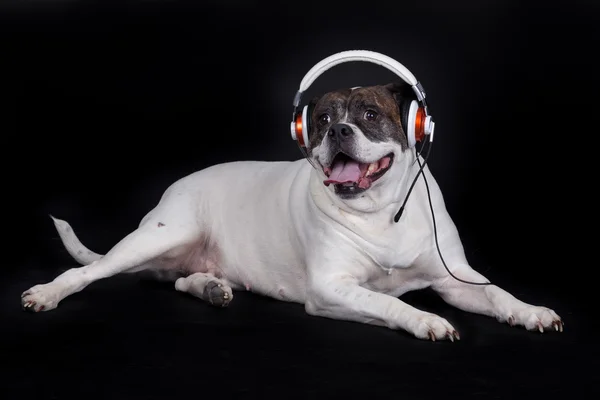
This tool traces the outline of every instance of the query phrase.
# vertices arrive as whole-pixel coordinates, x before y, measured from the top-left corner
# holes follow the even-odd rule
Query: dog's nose
[[[331,127],[328,133],[328,135],[331,139],[342,140],[343,140],[353,135],[354,132],[350,126],[346,124],[340,123],[341,124],[336,124]]]

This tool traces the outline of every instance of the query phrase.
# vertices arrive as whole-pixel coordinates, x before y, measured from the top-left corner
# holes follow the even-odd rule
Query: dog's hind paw
[[[175,283],[175,289],[182,292],[186,292],[205,301],[214,306],[221,307],[227,307],[233,298],[233,293],[231,288],[224,282],[210,274],[202,273],[196,273],[189,276],[180,278]]]
[[[57,307],[58,303],[58,296],[49,284],[45,284],[41,285],[37,285],[22,293],[21,298],[21,306],[24,311],[35,312],[48,311]]]
[[[202,298],[206,301],[213,305],[221,307],[227,307],[232,299],[233,295],[231,290],[228,286],[224,285],[216,280],[212,280],[205,284]]]
[[[523,326],[528,330],[533,331],[538,331],[541,333],[548,331],[552,331],[563,332],[564,324],[560,316],[555,312],[553,310],[546,307],[534,306],[528,306],[510,313],[504,320],[512,326],[518,325]]]

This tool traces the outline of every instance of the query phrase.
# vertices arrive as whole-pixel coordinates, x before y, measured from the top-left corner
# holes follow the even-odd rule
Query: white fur
[[[388,143],[372,144],[362,137],[360,141],[361,157],[376,159],[392,151],[396,154],[392,168],[358,199],[343,201],[335,195],[332,187],[323,186],[324,173],[315,169],[304,159],[293,162],[235,162],[216,165],[185,177],[169,187],[158,204],[142,221],[139,227],[103,256],[90,251],[80,243],[70,226],[64,221],[52,218],[66,248],[73,257],[85,266],[68,270],[49,283],[37,285],[23,293],[22,304],[25,309],[35,311],[54,309],[67,296],[81,290],[94,281],[120,273],[143,271],[170,271],[183,275],[175,283],[177,289],[201,297],[208,281],[217,280],[231,299],[233,290],[248,290],[281,300],[305,304],[306,310],[311,315],[373,324],[404,330],[421,339],[456,339],[458,334],[449,322],[439,316],[416,309],[397,298],[407,291],[430,287],[439,293],[445,301],[463,310],[486,315],[531,329],[562,329],[562,322],[554,311],[522,302],[497,286],[475,286],[459,282],[448,275],[441,262],[435,246],[426,188],[421,178],[417,184],[398,223],[392,221],[418,168],[413,151],[402,151],[399,145]],[[485,278],[468,265],[457,230],[445,208],[442,194],[429,170],[425,168],[437,222],[439,243],[447,264],[456,276],[470,281],[485,282]],[[317,159],[327,149],[324,143],[314,154]]]

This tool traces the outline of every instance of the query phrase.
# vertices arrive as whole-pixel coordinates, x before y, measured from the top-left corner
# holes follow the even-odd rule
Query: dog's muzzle
[[[373,183],[384,175],[390,168],[393,162],[393,152],[372,163],[361,163],[343,152],[339,152],[334,158],[331,166],[322,168],[327,178],[323,183],[327,186],[331,184],[336,185],[336,191],[342,191],[354,193],[361,192],[370,188]]]

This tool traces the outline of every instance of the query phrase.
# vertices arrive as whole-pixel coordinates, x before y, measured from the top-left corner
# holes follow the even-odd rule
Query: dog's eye
[[[364,115],[364,118],[369,121],[375,121],[378,115],[377,112],[376,112],[372,110],[367,110]]]
[[[323,115],[319,116],[318,121],[320,125],[324,125],[329,123],[330,121],[330,116],[327,114],[321,114]]]

